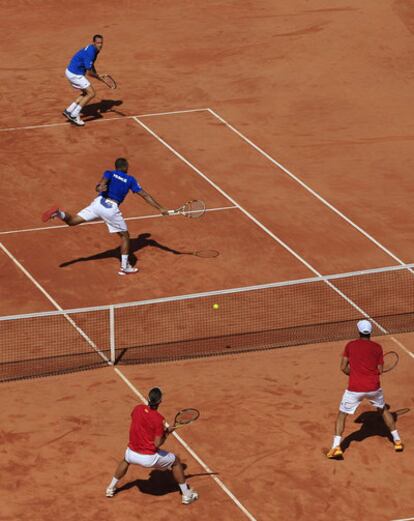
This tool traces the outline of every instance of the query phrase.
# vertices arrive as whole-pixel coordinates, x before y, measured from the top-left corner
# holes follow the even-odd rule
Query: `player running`
[[[71,105],[64,110],[63,115],[68,118],[71,122],[79,126],[84,126],[85,122],[80,117],[80,113],[82,109],[95,95],[95,90],[89,81],[86,76],[92,77],[102,81],[105,76],[97,73],[94,64],[103,45],[103,36],[96,33],[93,37],[93,43],[78,51],[72,58],[65,72],[66,77],[72,86],[82,92]]]
[[[357,324],[360,338],[350,342],[346,345],[341,362],[340,368],[349,378],[348,388],[344,392],[337,417],[332,447],[327,453],[327,457],[331,459],[340,459],[344,456],[340,445],[345,427],[346,416],[354,414],[361,402],[366,398],[382,415],[385,423],[389,429],[393,439],[395,451],[400,452],[404,449],[393,417],[386,406],[382,389],[380,385],[380,375],[383,371],[383,351],[381,345],[370,340],[373,325],[367,320],[360,320]]]
[[[105,171],[101,180],[96,186],[96,191],[100,193],[91,203],[91,204],[73,216],[55,206],[43,213],[41,218],[44,222],[57,217],[70,226],[75,226],[85,222],[101,219],[106,223],[110,233],[117,233],[121,238],[121,267],[118,273],[120,275],[128,275],[138,272],[138,268],[134,267],[129,263],[130,243],[130,238],[126,223],[119,208],[120,205],[130,191],[139,195],[150,205],[161,212],[162,215],[168,215],[168,210],[158,203],[151,195],[144,191],[135,178],[127,173],[129,165],[127,160],[123,158],[118,158],[115,162],[115,170]]]
[[[183,466],[178,456],[160,449],[168,436],[174,429],[171,427],[165,428],[165,418],[157,411],[162,401],[162,391],[156,387],[150,390],[148,397],[148,405],[136,405],[131,414],[132,419],[129,434],[129,443],[123,460],[119,462],[113,478],[106,491],[106,497],[113,497],[116,493],[116,485],[125,475],[131,463],[148,468],[164,471],[171,468],[173,476],[180,488],[182,495],[182,504],[189,504],[198,499],[198,493],[189,487],[185,479]]]

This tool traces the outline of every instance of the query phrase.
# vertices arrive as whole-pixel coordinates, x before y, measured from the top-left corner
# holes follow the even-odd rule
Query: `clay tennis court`
[[[92,7],[76,1],[68,5],[50,1],[41,2],[20,1],[2,4],[0,24],[5,45],[0,52],[0,154],[2,167],[1,248],[1,316],[111,305],[289,281],[408,264],[414,260],[412,188],[413,154],[411,60],[414,43],[414,6],[411,1],[288,2],[102,2]],[[1,383],[1,447],[4,472],[0,494],[2,519],[125,519],[205,519],[387,521],[414,519],[412,452],[414,344],[411,332],[380,337],[384,350],[397,350],[401,361],[381,382],[406,448],[397,455],[379,418],[365,405],[347,422],[345,461],[330,461],[322,454],[331,444],[334,418],[347,379],[338,370],[344,342],[328,342],[202,358],[102,367],[93,370]],[[97,181],[117,156],[126,156],[141,185],[167,208],[176,208],[191,198],[206,201],[207,212],[200,220],[160,216],[132,194],[123,205],[140,271],[135,277],[117,277],[118,239],[110,236],[102,222],[71,229],[56,221],[43,225],[39,215],[54,202],[75,213],[91,202]],[[166,393],[161,413],[171,420],[179,407],[198,407],[201,419],[168,440],[166,448],[181,455],[191,484],[200,494],[199,502],[181,507],[179,493],[169,475],[131,467],[116,496],[108,500],[103,493],[126,446],[131,409],[154,384]],[[86,127],[79,129],[64,121],[61,113],[73,94],[63,75],[69,57],[98,31],[106,38],[96,69],[112,73],[119,85],[115,92],[97,84],[97,97],[85,111]],[[224,304],[213,312],[210,303],[204,310],[210,326],[231,327]],[[410,271],[390,304],[398,310],[407,303]],[[350,303],[338,294],[333,301],[343,321]],[[296,306],[276,306],[268,313],[297,315]],[[199,258],[191,252],[217,250],[216,258]],[[233,304],[231,313],[249,314],[242,301]],[[67,341],[80,332],[66,319]],[[352,301],[352,289],[344,283],[340,290]],[[14,329],[16,345],[28,333]],[[125,324],[125,335],[144,323]],[[309,308],[309,317],[319,309],[317,299]],[[9,336],[3,352],[14,351]]]

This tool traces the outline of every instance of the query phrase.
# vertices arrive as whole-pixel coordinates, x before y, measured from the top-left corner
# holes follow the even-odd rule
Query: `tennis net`
[[[113,364],[146,363],[241,352],[348,339],[356,337],[355,321],[363,317],[373,320],[374,336],[414,331],[414,263],[406,265],[225,290],[90,308],[0,317],[0,381],[63,373]]]

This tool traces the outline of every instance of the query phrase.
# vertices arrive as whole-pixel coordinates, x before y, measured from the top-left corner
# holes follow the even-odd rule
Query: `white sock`
[[[75,108],[77,104],[75,103],[77,102],[73,102],[72,104],[67,107],[66,111],[70,113],[72,113],[72,112]]]
[[[190,489],[187,484],[188,483],[182,483],[184,484],[179,484],[180,489],[183,495],[189,495],[190,493]]]
[[[62,220],[64,220],[66,216],[65,212],[60,210],[58,210],[58,217]]]
[[[71,114],[74,118],[75,117],[79,116],[80,112],[81,112],[82,108],[79,104],[76,104],[74,109],[72,110]]]
[[[127,268],[128,264],[128,256],[127,254],[125,255],[121,255],[121,266],[123,269]]]
[[[394,442],[399,441],[400,441],[400,437],[398,431],[396,430],[392,431],[391,430],[391,434],[393,438]]]
[[[333,448],[340,446],[341,440],[341,436],[337,436],[335,435],[333,439],[332,449]]]
[[[119,479],[118,479],[114,477],[113,478],[108,488],[115,488],[117,483],[118,483]]]

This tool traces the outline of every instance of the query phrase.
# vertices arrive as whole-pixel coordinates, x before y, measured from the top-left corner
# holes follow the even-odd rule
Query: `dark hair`
[[[359,332],[360,339],[361,338],[371,339],[370,338],[371,334],[369,333],[367,334]]]
[[[103,39],[103,36],[99,34],[95,34],[93,37],[93,42],[95,42],[99,37],[99,39]]]
[[[162,392],[160,388],[156,387],[150,390],[148,396],[148,405],[152,408],[156,408],[159,404],[161,402],[162,396]]]
[[[118,170],[125,171],[125,173],[128,169],[128,161],[124,158],[117,158],[115,162],[115,168]]]

